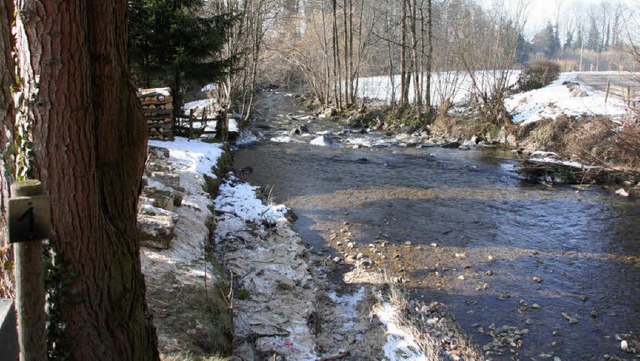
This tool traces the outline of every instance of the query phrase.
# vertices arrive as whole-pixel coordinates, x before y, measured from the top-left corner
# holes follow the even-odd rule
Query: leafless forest
[[[225,5],[211,5],[211,11],[243,14],[231,33],[224,57],[242,53],[242,63],[237,67],[240,71],[227,79],[220,95],[236,104],[244,104],[243,113],[249,113],[253,91],[258,86],[276,85],[305,88],[322,105],[345,109],[357,103],[358,79],[367,76],[395,76],[393,105],[411,106],[420,114],[432,112],[434,106],[448,108],[461,74],[470,75],[476,95],[486,107],[487,117],[499,120],[502,100],[505,95],[509,73],[532,61],[545,58],[558,61],[565,71],[578,70],[635,70],[636,64],[629,55],[631,49],[633,9],[630,4],[620,1],[604,0],[598,5],[565,5],[559,0],[556,8],[550,10],[547,24],[537,29],[528,25],[530,4],[526,2],[495,1],[489,6],[473,0],[336,0],[328,1],[278,0],[228,1]],[[432,72],[448,72],[434,81],[431,77]],[[491,77],[477,77],[478,71],[490,71]]]

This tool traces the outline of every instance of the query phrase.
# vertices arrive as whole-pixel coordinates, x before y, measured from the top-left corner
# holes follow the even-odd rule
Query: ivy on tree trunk
[[[77,360],[158,360],[156,335],[146,306],[144,281],[141,270],[136,222],[137,201],[146,154],[146,125],[127,71],[126,0],[101,0],[42,2],[27,0],[16,0],[16,38],[18,69],[23,99],[19,109],[21,121],[31,124],[29,138],[33,149],[32,174],[42,181],[51,198],[54,235],[51,244],[66,272],[65,276],[64,303],[56,299],[61,323],[65,324],[62,337],[71,343],[68,350],[53,350]]]

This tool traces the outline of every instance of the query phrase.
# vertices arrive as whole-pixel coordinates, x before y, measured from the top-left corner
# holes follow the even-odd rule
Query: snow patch
[[[578,73],[561,73],[558,79],[547,86],[543,88],[516,94],[505,100],[505,107],[513,116],[513,122],[525,124],[539,121],[546,118],[554,119],[563,114],[567,116],[596,115],[623,116],[626,112],[626,107],[623,101],[614,97],[610,97],[605,101],[606,96],[605,92],[595,90],[578,81]],[[579,88],[587,96],[576,96],[576,92],[571,90],[567,83]]]
[[[225,182],[220,189],[220,194],[215,203],[217,210],[234,214],[245,221],[257,222],[263,220],[273,223],[283,219],[288,209],[283,205],[264,205],[261,200],[257,199],[255,192],[259,188],[246,183],[237,183]]]
[[[383,348],[385,355],[389,361],[411,360],[412,361],[429,361],[424,353],[421,351],[414,338],[402,330],[398,322],[397,316],[399,312],[396,308],[389,303],[385,303],[380,305],[374,310],[375,314],[385,326],[387,335],[387,342]]]

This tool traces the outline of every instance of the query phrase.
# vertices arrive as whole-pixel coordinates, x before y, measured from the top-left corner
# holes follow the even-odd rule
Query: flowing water
[[[236,154],[235,168],[253,167],[246,180],[266,189],[272,198],[291,207],[299,217],[296,224],[306,242],[315,248],[338,255],[342,252],[362,253],[371,257],[375,268],[385,268],[391,275],[405,278],[415,299],[442,301],[449,306],[465,332],[481,347],[492,340],[487,333],[491,326],[511,326],[528,331],[520,347],[507,347],[503,355],[491,359],[521,359],[602,360],[607,355],[624,359],[638,358],[621,350],[621,339],[635,347],[640,328],[640,202],[618,198],[602,188],[549,187],[522,182],[514,172],[515,161],[496,151],[464,151],[435,148],[388,146],[355,149],[345,144],[356,138],[374,143],[384,142],[384,135],[341,132],[337,125],[329,122],[307,120],[292,100],[272,93],[263,99],[263,118],[254,125],[262,129],[261,141],[240,148]],[[282,135],[301,124],[306,124],[312,132],[330,131],[337,144],[330,147],[309,145],[309,137],[292,137],[301,143],[276,143],[268,139]],[[333,238],[346,228],[353,248],[348,249]]]

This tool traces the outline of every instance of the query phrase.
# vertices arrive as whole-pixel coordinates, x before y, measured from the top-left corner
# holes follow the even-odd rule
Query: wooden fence
[[[174,125],[173,127],[174,135],[190,138],[199,138],[204,135],[213,138],[214,134],[216,139],[227,140],[228,134],[228,122],[227,113],[224,109],[208,114],[205,108],[201,115],[195,116],[195,109],[190,109],[188,113],[177,115],[174,120]]]

